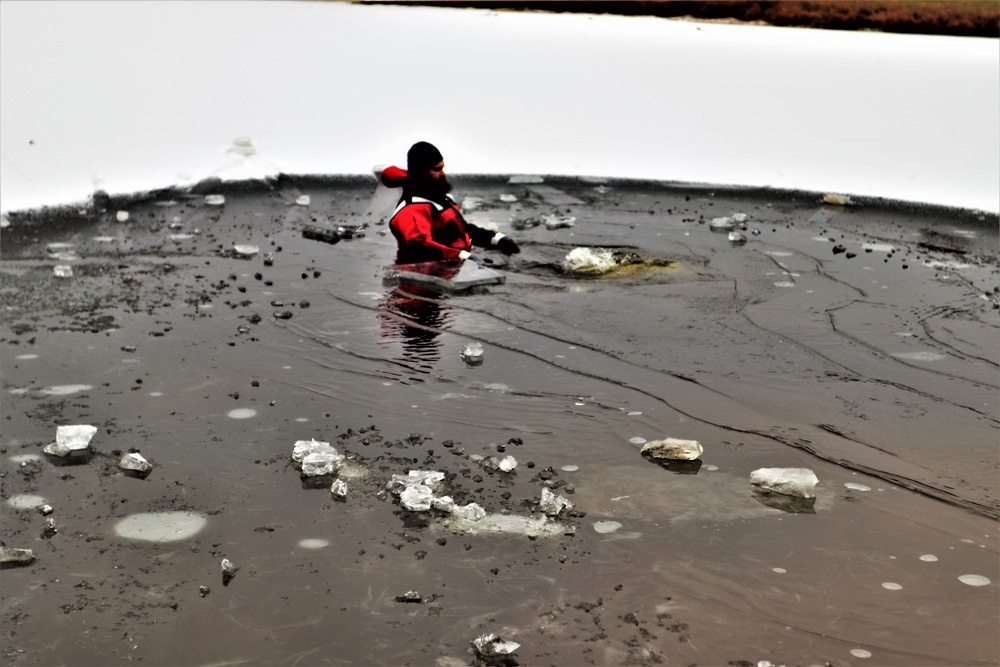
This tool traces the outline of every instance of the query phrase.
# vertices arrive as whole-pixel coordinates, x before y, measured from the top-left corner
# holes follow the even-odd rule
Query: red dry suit
[[[480,227],[466,221],[462,215],[459,207],[450,196],[446,196],[442,204],[413,194],[401,200],[390,221],[390,229],[397,242],[396,264],[406,264],[442,260],[452,260],[467,257],[473,246],[487,247],[495,246],[504,234]],[[381,171],[380,180],[386,187],[402,187],[405,183],[407,171],[393,166]]]

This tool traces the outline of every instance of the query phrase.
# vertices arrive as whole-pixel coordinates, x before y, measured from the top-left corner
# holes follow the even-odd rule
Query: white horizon
[[[369,173],[374,163],[403,163],[408,146],[419,139],[437,144],[454,174],[534,174],[636,179],[828,192],[1000,212],[1000,40],[782,28],[617,16],[359,5],[319,2],[7,2],[0,3],[0,210],[5,212],[85,202],[96,189],[124,195],[197,182],[212,175],[236,180],[286,174],[348,175]],[[232,144],[239,137],[249,138],[257,153],[244,156]]]

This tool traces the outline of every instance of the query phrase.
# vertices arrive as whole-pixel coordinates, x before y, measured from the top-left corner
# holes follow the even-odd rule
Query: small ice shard
[[[735,223],[731,217],[718,217],[712,219],[708,224],[712,232],[727,232],[734,229]]]
[[[92,438],[97,431],[96,427],[89,425],[70,425],[57,427],[56,441],[46,446],[43,451],[48,454],[60,457],[64,457],[73,452],[87,449]]]
[[[483,520],[487,515],[486,511],[479,505],[475,502],[471,502],[464,506],[456,506],[451,510],[451,514],[458,519],[470,522],[477,522]]]
[[[7,567],[12,567],[28,565],[35,560],[35,555],[31,549],[17,549],[4,546],[0,546],[0,566]]]
[[[555,517],[564,511],[568,511],[573,509],[573,503],[568,500],[564,497],[556,494],[547,488],[543,488],[541,492],[540,508],[542,512],[549,516]]]
[[[48,516],[54,512],[54,510],[51,505],[43,504],[38,507],[38,511],[44,516]]]
[[[73,271],[71,266],[65,265],[58,265],[53,268],[53,273],[55,277],[60,278],[69,278],[73,277]]]
[[[259,247],[251,244],[234,244],[233,247],[234,254],[238,257],[245,258],[251,258],[255,256],[259,253]]]
[[[506,203],[510,203],[518,201],[517,196],[509,193],[499,194],[499,200]]]
[[[643,445],[641,453],[658,459],[681,460],[696,460],[701,456],[704,450],[701,444],[697,441],[669,437],[662,440],[650,441]]]
[[[431,502],[433,508],[440,511],[448,513],[452,513],[457,507],[456,503],[451,496],[444,496],[440,497],[434,497]]]
[[[575,225],[575,217],[569,216],[559,216],[552,214],[549,214],[541,216],[541,221],[547,229],[552,230],[574,227]]]
[[[851,198],[847,195],[830,193],[823,196],[824,203],[840,206],[844,206],[851,203]]]
[[[871,491],[871,487],[865,485],[854,483],[845,483],[844,485],[846,489],[853,490],[863,492]]]
[[[335,497],[342,500],[347,498],[348,490],[347,484],[341,479],[337,479],[332,484],[330,488],[331,494]]]
[[[430,488],[422,484],[414,484],[404,489],[400,495],[400,501],[403,507],[411,511],[426,511],[431,509],[433,497],[433,493]]]
[[[499,658],[506,658],[512,654],[522,646],[516,642],[505,641],[496,635],[491,633],[477,637],[472,640],[472,646],[481,660],[495,660]]]
[[[127,211],[121,210],[116,212],[116,218],[118,222],[124,222],[128,221],[129,217],[129,212]]]
[[[311,199],[309,195],[301,195],[296,198],[295,203],[300,206],[309,206],[311,202]]]
[[[419,592],[412,590],[408,591],[402,595],[395,597],[395,601],[401,603],[422,603],[423,601],[422,597]]]
[[[748,215],[744,213],[736,213],[731,216],[732,221],[739,224],[745,223],[748,218]]]
[[[224,195],[218,194],[210,194],[206,195],[204,200],[207,205],[214,206],[220,206],[225,203],[225,199]]]
[[[43,529],[41,535],[42,539],[48,539],[58,533],[58,529],[53,518],[47,518],[43,525]]]
[[[230,151],[245,156],[251,156],[256,154],[256,149],[251,138],[243,136],[234,138]]]
[[[738,231],[730,231],[728,235],[728,240],[732,243],[737,245],[741,245],[746,243],[748,239],[744,234]]]
[[[131,452],[124,455],[119,462],[119,466],[122,470],[131,471],[141,474],[147,473],[153,469],[152,464],[137,452]]]
[[[516,468],[517,464],[516,459],[512,456],[508,455],[499,461],[498,467],[500,471],[507,473],[512,471]]]
[[[221,562],[222,580],[224,586],[228,586],[236,574],[239,569],[237,565],[225,557]]]
[[[482,363],[484,351],[482,345],[476,341],[464,347],[461,353],[461,357],[464,362],[470,365],[478,365]]]
[[[301,472],[304,477],[310,477],[330,475],[334,474],[339,466],[344,457],[333,448],[331,446],[329,450],[317,451],[310,453],[302,459]]]
[[[769,493],[775,493],[799,498],[812,499],[816,497],[815,486],[819,482],[813,471],[805,468],[763,468],[751,472],[751,483],[761,491]]]

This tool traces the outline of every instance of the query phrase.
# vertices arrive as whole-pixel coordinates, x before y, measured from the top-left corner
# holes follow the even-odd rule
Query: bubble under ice
[[[116,524],[114,530],[119,537],[152,542],[169,542],[185,540],[195,535],[202,530],[207,523],[207,517],[193,512],[179,511],[174,512],[158,512],[140,513],[127,516]]]
[[[45,504],[46,500],[44,497],[30,494],[20,494],[11,497],[7,500],[7,504],[15,509],[24,510],[33,509],[41,505]]]
[[[320,538],[308,538],[300,541],[296,544],[301,548],[310,549],[320,549],[329,546],[330,542]]]
[[[967,585],[976,587],[989,585],[992,581],[984,576],[972,574],[966,574],[958,577],[959,581]]]
[[[256,416],[257,412],[256,410],[248,408],[239,408],[231,411],[227,414],[228,417],[234,419],[247,419]]]

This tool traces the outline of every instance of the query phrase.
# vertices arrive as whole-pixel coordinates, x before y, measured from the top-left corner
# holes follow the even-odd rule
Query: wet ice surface
[[[871,664],[925,665],[995,661],[996,563],[996,311],[984,296],[997,285],[996,260],[986,251],[965,254],[966,268],[923,266],[920,230],[940,223],[913,213],[824,208],[817,200],[718,192],[548,181],[586,204],[570,206],[574,228],[509,230],[509,218],[552,212],[543,197],[509,183],[468,179],[456,189],[481,198],[473,217],[513,234],[523,253],[500,263],[507,282],[470,295],[444,295],[380,283],[394,244],[373,218],[372,234],[332,246],[303,239],[298,228],[317,214],[349,225],[368,220],[371,182],[333,186],[286,183],[267,193],[226,192],[223,205],[210,207],[200,194],[167,207],[136,203],[124,224],[109,212],[52,229],[49,238],[2,237],[4,275],[19,291],[4,293],[4,499],[35,494],[53,507],[60,533],[42,542],[43,515],[3,505],[2,539],[10,547],[34,549],[37,562],[3,574],[4,626],[21,613],[16,635],[3,640],[36,656],[38,664],[74,661],[191,664],[240,661],[307,664],[328,653],[349,664],[429,664],[444,655],[468,665],[470,640],[491,632],[518,643],[523,664],[654,663],[651,654],[680,663],[844,664],[869,652]],[[382,490],[390,477],[413,469],[448,471],[466,496],[501,522],[481,535],[420,521]],[[752,495],[751,473],[761,468],[809,468],[819,480],[811,513],[793,513],[761,502]],[[292,442],[327,441],[357,460],[345,499],[332,495],[330,478],[313,487],[289,460]],[[610,277],[567,277],[561,262],[576,247],[618,248],[674,263]],[[121,538],[114,527],[131,515],[192,512],[209,519],[198,533],[169,544]],[[91,462],[67,467],[34,458],[51,438],[54,423],[99,425]],[[47,242],[70,242],[104,272],[81,272],[64,299],[40,273]],[[545,482],[585,515],[566,519],[577,530],[532,540],[523,535]],[[641,457],[641,445],[672,436],[704,444],[700,462],[676,469]],[[707,220],[739,212],[763,231],[738,248],[708,228]],[[117,461],[132,447],[158,463],[144,481],[120,474]],[[163,242],[173,217],[208,231],[182,250]],[[89,240],[125,229],[129,258]],[[40,621],[65,604],[60,642],[54,644]],[[228,588],[217,585],[222,557],[242,567]],[[245,260],[227,253],[235,240],[260,246],[260,256]],[[512,473],[488,472],[481,463],[489,457],[517,459]],[[484,346],[484,364],[468,365],[460,354],[473,340]],[[394,600],[411,589],[434,601],[409,606]],[[894,355],[928,351],[946,356],[934,362]],[[330,624],[367,642],[331,638]],[[177,635],[215,638],[178,645]],[[995,222],[981,230],[995,248]],[[960,619],[947,634],[938,631],[945,619]],[[274,319],[275,301],[293,317]],[[873,240],[893,249],[864,252]],[[293,204],[308,193],[309,209]]]

